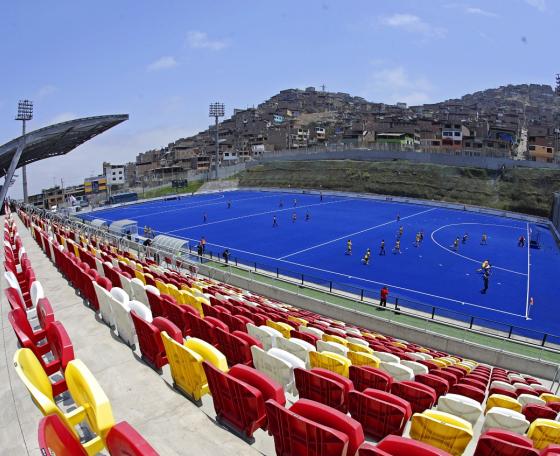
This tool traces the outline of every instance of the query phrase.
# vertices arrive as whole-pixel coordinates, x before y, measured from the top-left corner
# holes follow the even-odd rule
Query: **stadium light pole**
[[[225,114],[224,104],[216,102],[210,104],[209,109],[209,116],[215,118],[215,137],[216,153],[215,174],[216,180],[218,179],[219,157],[219,117],[223,117]]]
[[[26,100],[19,100],[18,105],[18,109],[17,116],[14,120],[22,121],[22,133],[23,141],[25,141],[26,127],[26,121],[33,119],[33,102],[29,100],[25,99]],[[24,164],[22,167],[23,193],[24,203],[28,203],[27,175],[26,171],[26,167]]]

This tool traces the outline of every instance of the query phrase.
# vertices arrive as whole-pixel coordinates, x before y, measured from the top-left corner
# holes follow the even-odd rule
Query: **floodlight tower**
[[[16,116],[15,120],[22,121],[22,133],[23,141],[25,141],[26,127],[26,121],[33,119],[33,102],[29,100],[25,99],[23,100],[19,100],[18,105],[17,118]],[[28,203],[27,175],[26,172],[26,168],[25,164],[22,168],[23,192],[24,203]]]
[[[557,73],[556,76],[556,94],[560,96],[560,73]]]
[[[216,102],[210,104],[209,109],[209,116],[215,118],[215,135],[216,153],[215,174],[216,180],[218,179],[219,157],[219,117],[223,117],[225,114],[224,104]]]

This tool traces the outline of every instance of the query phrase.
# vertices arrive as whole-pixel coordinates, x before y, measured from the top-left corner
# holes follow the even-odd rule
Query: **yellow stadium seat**
[[[493,394],[488,397],[485,410],[485,413],[493,407],[500,407],[510,409],[522,413],[522,405],[517,400],[505,395],[499,394]]]
[[[435,359],[429,360],[434,363],[438,366],[438,367],[443,368],[447,367],[450,363],[443,361],[442,360],[438,358],[439,359]]]
[[[165,294],[170,295],[170,293],[168,289],[168,284],[158,279],[155,280],[156,286],[160,292],[161,293]]]
[[[367,346],[350,342],[347,342],[347,346],[350,351],[368,353],[373,355],[374,351],[374,350]]]
[[[52,414],[58,415],[73,432],[77,437],[78,435],[74,427],[85,419],[86,415],[84,407],[78,407],[68,413],[64,413],[56,404],[54,400],[52,384],[39,361],[31,350],[26,348],[16,350],[13,360],[16,372],[23,383],[29,392],[33,401],[44,416]]]
[[[203,360],[212,364],[217,368],[225,372],[228,370],[227,362],[225,357],[221,352],[211,345],[204,341],[196,338],[190,338],[181,345],[169,336],[164,330],[161,334],[175,387],[187,397],[197,402],[200,401],[201,397],[209,392],[207,381],[202,365]]]
[[[408,348],[407,347],[407,345],[401,342],[394,342],[396,341],[390,343],[396,347],[404,349]]]
[[[291,337],[291,332],[294,328],[291,326],[283,322],[275,322],[271,320],[267,320],[266,325],[280,332],[284,338],[288,338],[287,339]]]
[[[417,352],[425,353],[429,353],[429,350],[428,349],[423,347],[419,347],[417,350]]]
[[[310,352],[309,355],[311,368],[316,367],[324,368],[349,378],[349,368],[352,362],[347,358],[339,354],[327,351],[321,352]]]
[[[541,399],[548,403],[551,402],[560,402],[560,396],[548,393],[544,393],[540,395],[540,397]]]
[[[473,436],[472,426],[468,421],[445,412],[441,412],[433,410],[427,410],[422,413],[415,413],[412,418],[412,422],[410,430],[410,437],[414,439],[428,444],[446,451],[452,455],[457,456],[462,455]]]
[[[141,270],[136,269],[134,272],[135,273],[135,277],[142,281],[143,284],[146,285],[146,280],[144,276],[143,272],[139,271]]]
[[[295,326],[307,326],[308,322],[307,320],[298,317],[292,316],[288,316],[288,320],[293,322],[297,325]]]
[[[115,422],[113,417],[111,405],[105,393],[93,375],[81,360],[76,359],[69,362],[65,371],[65,377],[69,391],[76,404],[84,408],[90,425],[93,431],[104,439],[108,431],[114,426]]]
[[[380,364],[380,360],[375,355],[365,352],[349,351],[347,357],[351,361],[352,365],[361,366],[369,366],[379,368]]]
[[[326,342],[335,342],[343,345],[346,346],[348,342],[345,338],[339,336],[327,334],[326,333],[322,335],[322,340]]]
[[[551,444],[560,444],[560,422],[558,421],[547,419],[539,418],[531,423],[527,435],[533,442],[534,447],[540,450]]]
[[[200,299],[194,296],[190,304],[188,305],[190,305],[196,309],[199,313],[201,317],[204,317],[203,304],[207,304],[205,301]]]
[[[144,271],[143,267],[141,263],[137,263],[136,266],[136,270],[137,270],[143,273]]]

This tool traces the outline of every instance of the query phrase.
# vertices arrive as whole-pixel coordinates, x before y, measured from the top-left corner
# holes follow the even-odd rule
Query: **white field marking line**
[[[272,260],[278,261],[289,264],[340,276],[346,278],[354,278],[364,282],[366,282],[378,285],[386,285],[389,287],[401,290],[432,297],[464,305],[480,308],[517,317],[524,318],[524,315],[514,313],[462,301],[409,288],[403,287],[385,282],[381,282],[341,273],[300,263],[295,262],[272,257],[265,255],[252,252],[229,246],[208,242],[207,245],[212,245],[221,248],[239,252]],[[189,241],[198,242],[198,240],[193,238],[185,237],[174,235],[176,237]],[[446,309],[452,311],[454,309]]]
[[[172,212],[180,211],[188,209],[203,207],[215,205],[222,204],[221,200],[219,203],[206,203],[173,209],[157,212],[152,212],[148,214],[134,216],[135,219],[138,218],[150,217],[156,215]],[[271,198],[276,195],[271,196],[267,195],[268,196],[263,196],[247,198],[234,200],[238,202],[241,201],[245,201],[258,199]],[[114,208],[117,209],[119,208]],[[174,231],[169,231],[172,232]]]
[[[224,195],[220,195],[214,198],[205,199],[201,199],[198,201],[192,199],[196,197],[190,196],[187,197],[191,200],[186,202],[180,203],[169,204],[166,206],[170,208],[175,207],[188,207],[192,205],[214,201],[222,200],[226,197]],[[157,201],[137,202],[139,203],[120,207],[116,207],[113,209],[139,209],[145,207],[150,207],[160,205],[161,203],[169,200],[162,199]],[[174,194],[169,196],[175,196]],[[181,196],[180,194],[176,196]]]
[[[530,229],[528,221],[527,224],[527,235],[526,239],[527,247],[527,283],[526,306],[525,317],[528,321],[529,317],[529,302],[530,296],[529,298],[530,292]]]
[[[280,260],[314,249],[354,236],[394,223],[400,223],[393,219],[389,221],[381,224],[380,224],[358,231],[318,244],[298,251],[279,257]],[[438,208],[432,208],[426,210],[403,217],[399,220],[404,220],[410,218],[429,212],[436,210]]]
[[[168,231],[163,234],[173,233],[199,227],[206,226],[244,219],[267,214],[289,211],[294,211],[299,209],[312,207],[330,204],[340,203],[350,201],[354,201],[357,199],[344,199],[338,200],[311,204],[274,210],[256,213],[225,219],[190,226]]]
[[[476,263],[481,263],[482,261],[463,255],[448,248],[436,241],[434,237],[435,233],[443,229],[451,226],[466,225],[476,225],[495,226],[508,228],[515,229],[523,229],[519,227],[507,225],[484,223],[470,222],[464,222],[462,223],[458,223],[445,225],[438,228],[431,233],[431,238],[434,243],[446,251],[455,255]],[[527,274],[517,271],[516,271],[501,267],[492,265],[492,268],[501,270],[515,274],[521,275],[525,276]]]

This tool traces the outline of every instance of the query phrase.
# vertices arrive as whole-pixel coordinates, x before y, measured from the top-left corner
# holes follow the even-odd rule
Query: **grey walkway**
[[[108,327],[96,321],[93,312],[87,308],[31,237],[29,231],[18,221],[18,230],[37,277],[41,282],[52,305],[57,319],[63,323],[73,343],[76,357],[82,360],[92,372],[110,399],[116,422],[126,420],[134,427],[163,455],[231,455],[274,454],[272,438],[258,430],[256,443],[251,446],[214,423],[214,413],[210,398],[206,396],[202,407],[198,408],[173,390],[168,368],[164,370],[163,378],[141,362],[132,350],[114,337]],[[0,304],[1,308],[2,336],[0,340],[0,456],[38,455],[37,430],[41,414],[32,402],[29,395],[17,376],[12,366],[12,357],[17,348],[16,340],[7,318],[9,306],[2,291]],[[6,284],[2,273],[1,285],[3,290]]]

